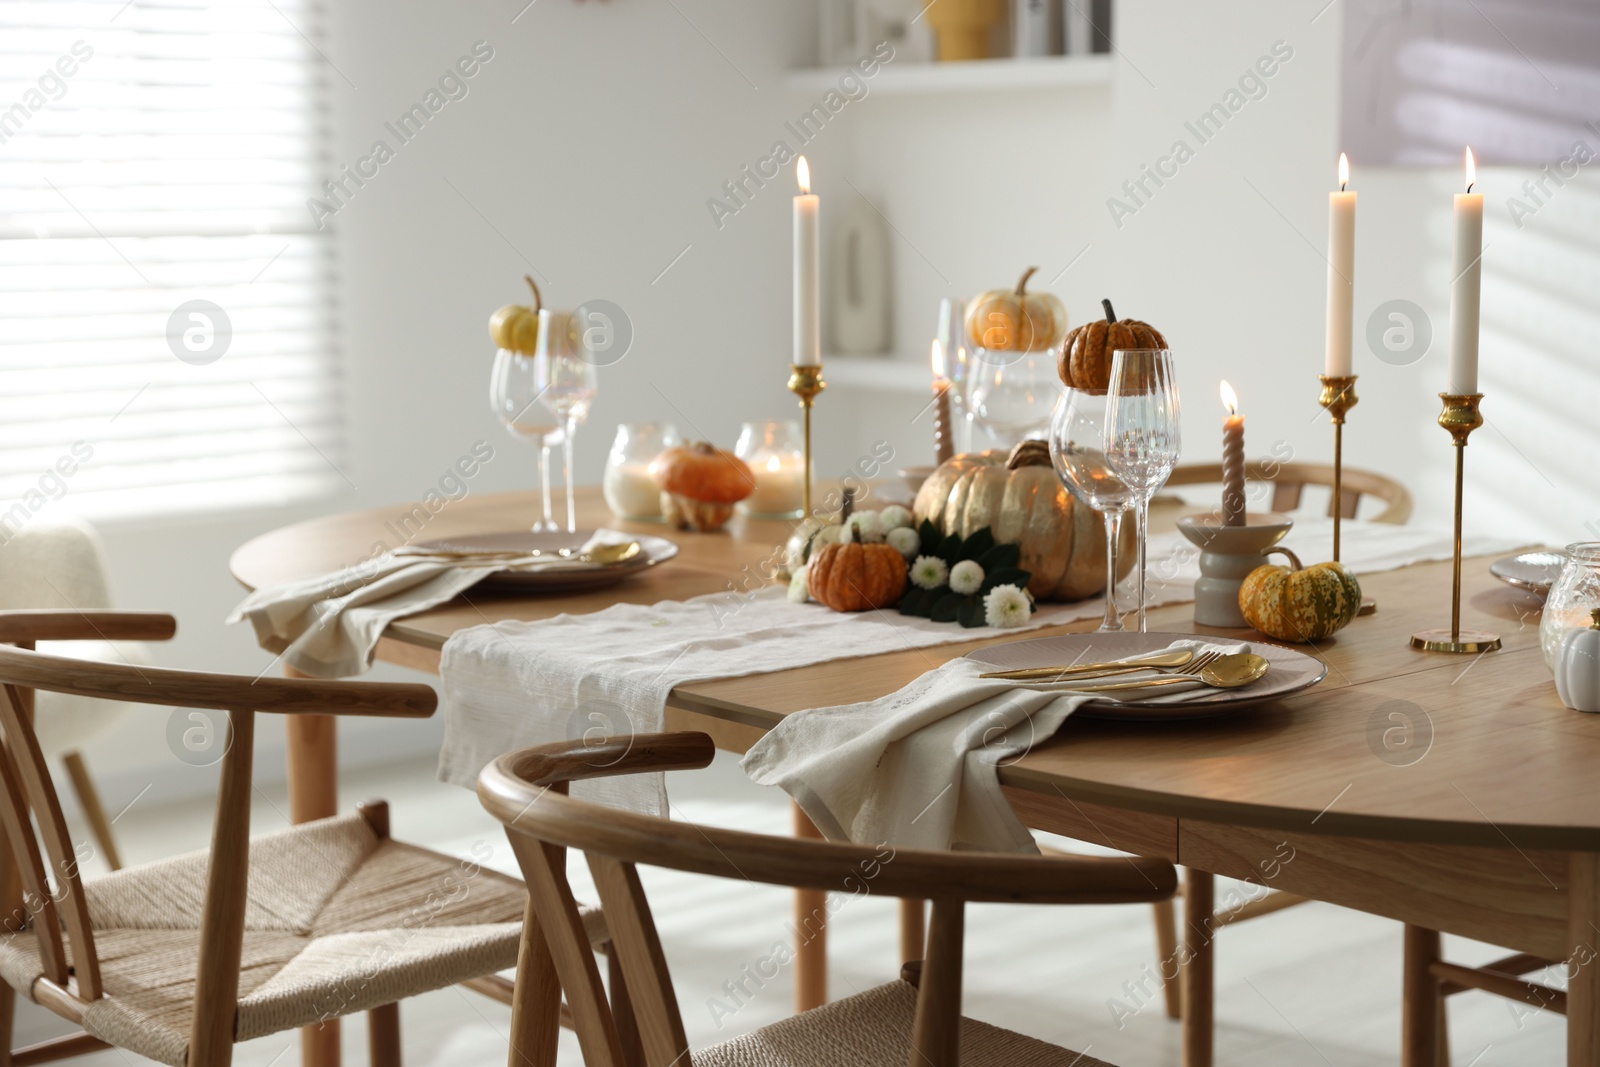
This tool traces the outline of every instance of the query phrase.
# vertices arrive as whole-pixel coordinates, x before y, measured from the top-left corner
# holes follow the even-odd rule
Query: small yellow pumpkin
[[[1274,548],[1268,553],[1281,553],[1289,559],[1290,567],[1266,564],[1256,568],[1243,581],[1239,595],[1239,609],[1251,626],[1270,637],[1291,642],[1302,643],[1323,639],[1348,625],[1358,614],[1362,600],[1361,588],[1353,572],[1340,563],[1330,562],[1304,567],[1296,555],[1288,549]]]
[[[1026,291],[1027,281],[1038,269],[1030,266],[1023,274],[1014,289],[986,291],[978,295],[968,306],[964,325],[971,345],[993,351],[1037,352],[1049,350],[1061,343],[1067,328],[1066,310],[1060,299],[1050,293],[1030,293]]]
[[[525,275],[525,280],[533,294],[533,306],[512,304],[501,307],[492,314],[489,324],[490,336],[496,347],[530,357],[536,353],[539,331],[539,312],[542,306],[542,299],[537,286],[531,277]]]

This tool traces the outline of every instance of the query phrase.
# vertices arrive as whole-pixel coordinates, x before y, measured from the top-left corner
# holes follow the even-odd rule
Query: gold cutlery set
[[[643,550],[638,540],[619,543],[598,545],[587,551],[571,548],[563,548],[547,553],[539,549],[522,551],[468,550],[435,549],[418,546],[402,546],[394,551],[394,556],[414,556],[431,558],[454,559],[470,562],[492,562],[498,560],[515,560],[530,559],[590,563],[604,566],[630,561]]]
[[[984,673],[981,678],[1040,683],[1069,683],[1073,692],[1091,693],[1156,688],[1198,682],[1210,688],[1231,689],[1246,686],[1264,677],[1270,666],[1266,659],[1253,653],[1226,654],[1214,651],[1198,654],[1191,650],[1176,650],[1171,652],[1129,660],[1016,669]],[[1091,681],[1154,670],[1163,672],[1161,676],[1083,685],[1072,684],[1080,680]]]

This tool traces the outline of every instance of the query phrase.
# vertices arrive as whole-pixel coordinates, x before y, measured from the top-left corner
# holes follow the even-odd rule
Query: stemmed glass
[[[597,368],[577,342],[571,313],[540,309],[539,336],[534,361],[542,390],[542,401],[560,420],[563,437],[563,469],[567,502],[567,532],[576,533],[575,487],[573,481],[574,440],[578,425],[585,422],[598,391]]]
[[[970,353],[966,405],[975,426],[997,447],[1010,448],[1027,438],[1044,436],[1051,422],[1051,409],[1059,383],[1057,368],[1058,349],[1052,348],[1035,352],[992,351],[977,349]]]
[[[1171,352],[1163,349],[1116,350],[1112,360],[1103,439],[1107,464],[1113,474],[1129,489],[1135,511],[1137,547],[1137,631],[1146,632],[1146,576],[1149,500],[1166,482],[1176,464],[1180,450],[1179,400]]]
[[[490,398],[491,408],[513,438],[532,444],[539,449],[538,474],[539,491],[542,499],[542,519],[534,522],[531,528],[535,533],[558,530],[553,518],[549,472],[550,447],[563,443],[563,433],[554,412],[543,403],[543,376],[539,372],[536,357],[500,348],[497,352],[492,373]]]
[[[1054,468],[1065,487],[1079,503],[1103,514],[1107,544],[1105,614],[1100,631],[1120,631],[1124,629],[1117,603],[1118,555],[1124,512],[1133,506],[1133,493],[1110,469],[1106,458],[1104,429],[1107,404],[1106,392],[1069,388],[1061,393],[1054,408],[1048,440]]]

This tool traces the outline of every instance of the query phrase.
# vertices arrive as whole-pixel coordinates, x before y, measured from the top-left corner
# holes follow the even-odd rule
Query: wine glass
[[[1060,387],[1057,366],[1057,348],[1033,352],[994,351],[974,348],[969,355],[969,382],[966,392],[967,406],[975,427],[982,429],[995,447],[1010,448],[1027,438],[1046,436],[1051,420],[1052,407]]]
[[[1129,489],[1135,508],[1138,576],[1137,631],[1146,632],[1146,575],[1149,499],[1165,484],[1177,462],[1180,450],[1179,399],[1170,350],[1162,349],[1117,350],[1113,355],[1103,437],[1107,466]]]
[[[1099,631],[1120,631],[1124,629],[1119,613],[1116,592],[1118,577],[1118,553],[1124,513],[1133,505],[1133,493],[1110,469],[1106,458],[1104,430],[1107,402],[1106,392],[1068,388],[1058,398],[1054,409],[1048,441],[1055,470],[1065,487],[1080,504],[1102,512],[1107,543],[1105,616]]]
[[[567,504],[567,532],[575,533],[577,528],[573,474],[574,441],[577,427],[586,420],[598,390],[597,370],[577,341],[572,315],[568,312],[541,309],[539,335],[534,362],[542,387],[542,401],[560,420],[563,437],[563,467]]]
[[[500,348],[497,352],[491,378],[490,405],[502,424],[515,439],[532,444],[539,449],[538,486],[542,502],[542,519],[534,522],[531,528],[534,532],[546,532],[558,529],[553,519],[549,473],[549,456],[551,447],[562,443],[563,433],[553,411],[544,404],[542,376],[538,373],[536,357]]]

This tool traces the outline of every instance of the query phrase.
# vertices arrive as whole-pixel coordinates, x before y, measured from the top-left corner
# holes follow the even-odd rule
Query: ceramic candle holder
[[[1225,526],[1219,513],[1182,517],[1178,522],[1179,531],[1201,551],[1199,561],[1201,576],[1195,583],[1195,620],[1197,624],[1227,628],[1240,628],[1249,626],[1240,611],[1238,599],[1243,579],[1253,570],[1265,562],[1264,553],[1279,542],[1294,525],[1289,516],[1273,513],[1247,513],[1245,526]]]

